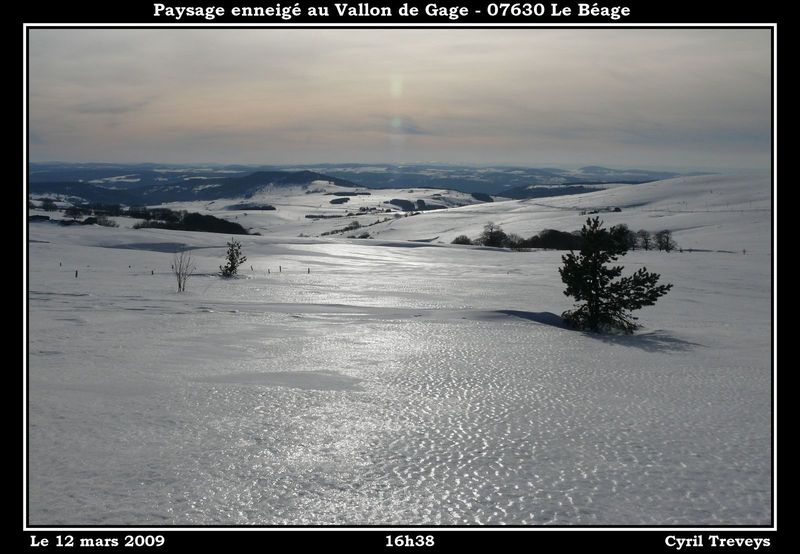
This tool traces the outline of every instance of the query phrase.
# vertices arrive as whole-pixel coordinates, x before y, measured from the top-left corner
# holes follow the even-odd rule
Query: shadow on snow
[[[611,334],[583,332],[583,336],[610,344],[640,349],[649,352],[687,352],[704,345],[675,337],[665,331],[651,331],[643,333],[629,335],[621,334]],[[550,312],[534,312],[514,310],[501,310],[497,312],[562,329],[573,330],[562,317]]]
[[[652,331],[646,333],[627,335],[622,334],[618,335],[597,333],[584,333],[585,336],[610,344],[641,349],[647,352],[657,352],[661,353],[670,352],[687,352],[692,350],[696,347],[704,345],[675,337],[663,331]]]
[[[550,312],[534,312],[514,310],[498,310],[498,312],[504,314],[539,323],[565,329],[570,329],[562,317]]]

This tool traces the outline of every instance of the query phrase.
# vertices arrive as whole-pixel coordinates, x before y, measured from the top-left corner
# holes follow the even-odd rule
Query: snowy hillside
[[[714,176],[684,178],[634,185],[622,185],[587,194],[543,199],[517,200],[476,205],[448,211],[425,214],[423,218],[394,221],[374,228],[372,234],[378,237],[405,240],[436,236],[448,243],[460,233],[475,237],[479,235],[484,224],[490,221],[501,225],[505,231],[526,237],[548,228],[567,231],[579,230],[587,216],[580,213],[600,209],[598,215],[609,225],[625,223],[632,229],[645,229],[653,232],[665,229],[672,230],[678,244],[686,248],[740,251],[744,248],[768,251],[770,223],[770,186],[768,177],[752,178]],[[619,207],[621,212],[607,212],[603,209]]]
[[[609,225],[625,223],[632,229],[643,229],[653,232],[670,229],[682,248],[704,250],[769,250],[770,208],[770,186],[768,177],[733,177],[716,175],[678,178],[636,185],[607,185],[607,189],[587,194],[527,200],[506,200],[499,198],[490,203],[479,202],[467,193],[433,189],[396,189],[374,190],[341,187],[321,182],[310,189],[301,187],[268,189],[248,200],[254,203],[267,203],[276,207],[276,211],[231,210],[241,199],[166,204],[171,208],[206,213],[236,221],[257,232],[281,237],[321,236],[356,221],[367,229],[338,235],[347,237],[367,231],[372,239],[408,241],[429,240],[439,243],[449,243],[458,235],[477,237],[487,222],[491,221],[502,226],[505,231],[527,237],[547,228],[568,231],[578,230],[588,216],[581,213],[598,210],[598,215]],[[412,217],[399,217],[400,208],[390,203],[394,198],[414,203],[421,199],[429,205],[443,206],[448,209],[427,211]],[[349,191],[356,191],[344,204],[331,204],[331,200],[343,197]],[[313,216],[338,216],[333,218],[308,219]],[[618,207],[620,212],[606,211]]]
[[[209,233],[29,223],[29,523],[36,525],[244,524],[249,525],[387,524],[442,525],[765,525],[771,521],[771,223],[769,178],[706,176],[614,187],[588,194],[548,199],[478,202],[468,194],[438,190],[374,190],[331,205],[341,187],[319,182],[319,193],[286,186],[246,200],[271,204],[276,210],[228,209],[242,199],[168,205],[238,221],[262,235],[240,237],[247,260],[238,279],[224,280],[216,276],[229,236]],[[645,265],[675,287],[667,296],[639,313],[644,327],[634,336],[595,335],[563,329],[557,314],[571,307],[558,274],[562,251],[519,252],[448,244],[457,235],[477,236],[489,220],[525,237],[546,228],[578,230],[590,210],[621,209],[597,214],[609,224],[626,223],[631,229],[672,230],[679,245],[709,252],[631,252],[621,260],[627,273]],[[188,249],[198,265],[186,292],[178,295],[169,265],[178,249]],[[407,217],[383,211],[394,198],[447,206]],[[373,239],[348,239],[344,233],[320,236],[357,220]],[[308,214],[345,216],[311,220]]]

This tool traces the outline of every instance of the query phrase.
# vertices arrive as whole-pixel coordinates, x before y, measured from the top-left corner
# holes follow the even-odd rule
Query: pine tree
[[[563,267],[558,270],[567,287],[563,294],[574,297],[579,304],[575,309],[563,312],[562,317],[575,328],[598,332],[618,329],[630,334],[637,328],[636,319],[630,312],[652,304],[672,288],[671,284],[657,285],[660,275],[641,268],[630,276],[620,278],[624,266],[607,266],[608,262],[613,262],[627,253],[627,243],[618,240],[619,230],[613,227],[609,230],[602,229],[602,221],[598,217],[588,219],[581,231],[582,245],[579,254],[572,252],[562,256]]]
[[[227,243],[228,249],[226,255],[227,262],[225,266],[220,266],[221,274],[224,277],[230,277],[237,274],[238,267],[247,260],[246,256],[241,254],[241,244],[232,238],[231,241]]]

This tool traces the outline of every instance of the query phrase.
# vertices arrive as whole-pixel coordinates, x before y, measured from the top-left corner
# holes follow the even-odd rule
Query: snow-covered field
[[[241,237],[247,259],[240,278],[225,281],[214,275],[222,261],[227,235],[33,223],[29,227],[29,515],[34,525],[148,524],[347,525],[355,524],[521,525],[761,525],[771,523],[771,269],[769,179],[703,177],[613,188],[588,195],[473,205],[404,218],[371,227],[377,240],[298,238],[320,224],[297,218],[260,227],[264,236]],[[634,229],[672,229],[679,245],[709,252],[632,252],[622,259],[628,272],[645,265],[675,287],[658,304],[639,312],[644,327],[634,336],[600,336],[563,329],[555,316],[571,306],[557,272],[562,252],[518,252],[405,241],[439,236],[444,243],[461,233],[476,236],[489,219],[524,237],[544,228],[574,230],[586,219],[579,211],[603,206],[622,206],[622,212],[599,214],[610,224],[624,222]],[[184,294],[177,294],[170,266],[174,249],[186,245],[199,265]],[[279,216],[280,210],[246,216],[249,222]]]

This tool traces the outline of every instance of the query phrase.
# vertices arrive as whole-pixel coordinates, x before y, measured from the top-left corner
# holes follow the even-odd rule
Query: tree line
[[[113,227],[118,225],[108,217],[115,216],[129,217],[144,220],[132,226],[134,229],[147,228],[158,228],[175,230],[208,232],[245,235],[250,233],[240,224],[216,217],[183,210],[172,210],[168,208],[160,208],[134,207],[125,208],[116,204],[89,203],[80,205],[73,205],[64,209],[64,215],[71,219],[73,223],[94,224]],[[45,198],[40,201],[40,208],[46,211],[55,211],[60,210],[52,198]],[[84,220],[78,221],[82,216],[88,216]]]
[[[507,248],[515,250],[526,250],[536,248],[560,250],[580,250],[585,239],[581,231],[568,232],[551,229],[546,229],[528,238],[524,238],[516,234],[505,232],[500,225],[490,222],[484,226],[483,231],[479,237],[472,239],[465,235],[460,235],[453,240],[451,244],[474,245]],[[612,239],[627,250],[657,250],[669,252],[679,248],[672,236],[671,230],[664,230],[653,233],[646,230],[632,231],[625,223],[612,227],[610,231]]]
[[[213,216],[184,211],[176,211],[161,208],[154,210],[150,210],[146,219],[134,225],[133,228],[157,228],[174,230],[208,232],[245,235],[249,232],[240,224]],[[160,212],[155,214],[152,212]]]

